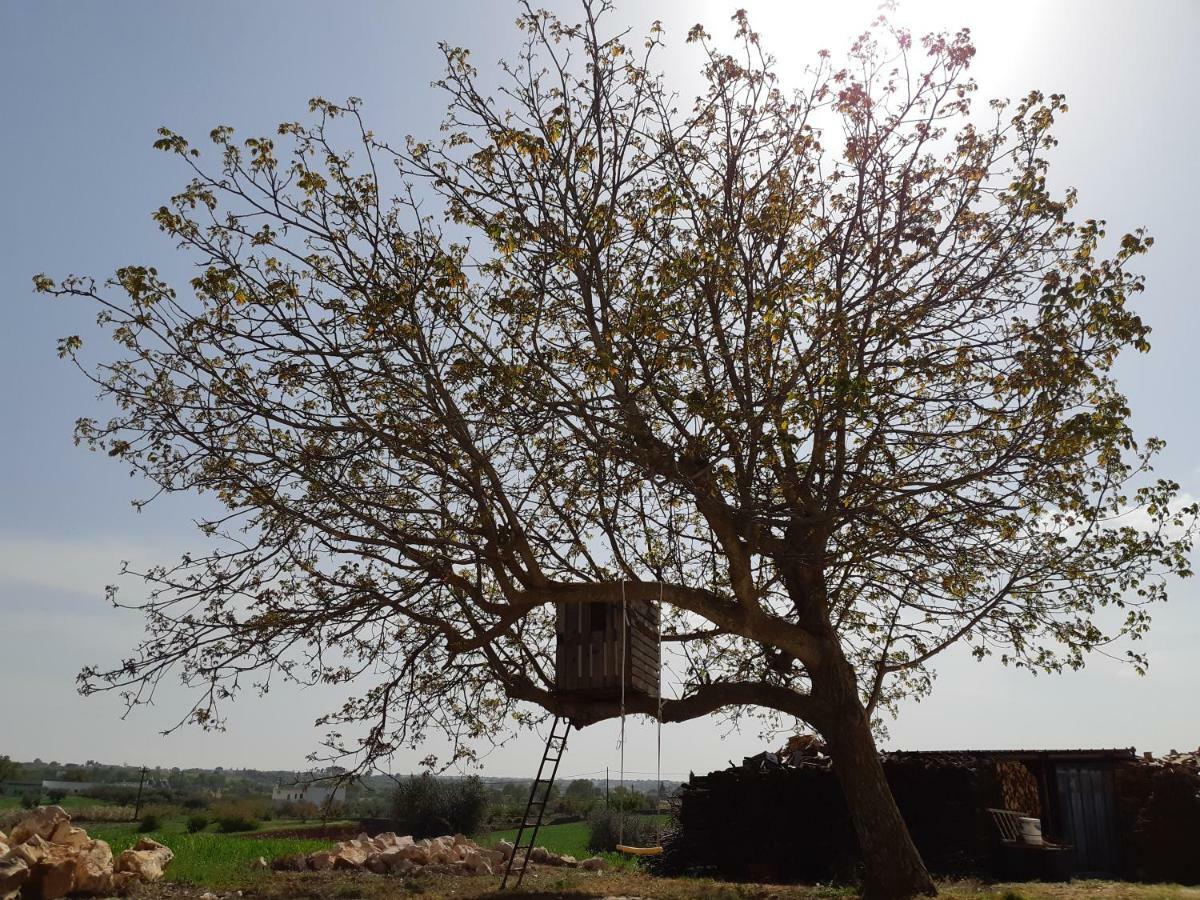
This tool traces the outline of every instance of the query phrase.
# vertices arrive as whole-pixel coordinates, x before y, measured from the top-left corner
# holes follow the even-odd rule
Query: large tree
[[[911,36],[881,20],[854,42],[843,67],[822,52],[801,91],[785,92],[743,13],[735,16],[737,51],[724,53],[699,26],[688,34],[703,62],[700,95],[682,110],[649,62],[663,37],[658,25],[637,45],[605,30],[602,4],[584,2],[581,25],[525,8],[523,49],[490,87],[461,48],[445,47],[448,112],[441,140],[388,144],[364,126],[359,102],[312,101],[310,119],[243,142],[219,126],[213,166],[181,136],[164,129],[157,144],[191,168],[191,182],[155,216],[198,268],[179,291],[148,266],[126,266],[109,281],[36,279],[41,290],[91,299],[120,348],[118,359],[81,366],[119,410],[110,421],[80,420],[77,439],[128,463],[163,492],[204,492],[226,511],[203,525],[207,550],[148,572],[147,638],[121,666],[83,671],[84,691],[116,686],[136,704],[173,668],[200,690],[189,719],[218,725],[218,705],[254,676],[370,685],[325,722],[366,727],[333,743],[365,765],[440,728],[463,748],[543,709],[585,725],[617,714],[617,707],[553,692],[553,604],[626,598],[663,604],[677,693],[661,707],[668,723],[725,711],[800,719],[824,735],[856,826],[873,897],[933,891],[882,775],[871,726],[878,713],[929,689],[934,656],[956,643],[1038,671],[1081,666],[1088,652],[1143,633],[1170,574],[1187,575],[1194,509],[1182,509],[1175,484],[1149,475],[1160,441],[1136,443],[1110,367],[1124,348],[1146,351],[1148,329],[1129,304],[1143,283],[1127,266],[1152,243],[1141,231],[1110,242],[1099,221],[1073,222],[1074,193],[1051,191],[1046,158],[1064,98],[1039,93],[974,109],[967,33]],[[78,361],[81,340],[68,337],[59,350]]]

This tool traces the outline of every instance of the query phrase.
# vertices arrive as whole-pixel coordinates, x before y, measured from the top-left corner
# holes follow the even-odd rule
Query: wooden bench
[[[1021,827],[1020,820],[1025,817],[1020,813],[1009,810],[989,808],[987,811],[991,816],[1000,834],[1002,842],[1006,844],[1027,844]]]
[[[1052,843],[1043,837],[1041,843],[1030,843],[1022,830],[1020,820],[1027,817],[1016,811],[990,808],[986,810],[991,816],[1001,839],[999,866],[999,874],[1002,878],[1021,881],[1036,879],[1057,882],[1070,880],[1073,868],[1073,848],[1067,845]]]

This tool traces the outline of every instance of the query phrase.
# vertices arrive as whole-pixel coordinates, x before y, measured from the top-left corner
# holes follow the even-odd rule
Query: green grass
[[[580,860],[594,855],[587,848],[589,833],[589,827],[587,821],[556,825],[543,825],[538,831],[536,843],[555,853],[570,855]],[[624,869],[633,869],[637,867],[637,858],[619,853],[597,853],[612,866]],[[516,841],[517,828],[488,833],[476,839],[483,846],[493,846],[501,840]],[[658,820],[661,825],[666,823],[668,816],[646,816]]]
[[[92,807],[119,805],[106,801],[93,798],[74,795],[70,795],[63,798],[55,804],[50,804],[49,799],[43,796],[40,801],[41,804],[50,805],[57,805],[68,811]],[[0,795],[0,810],[15,809],[21,807],[21,797],[16,795]]]
[[[585,821],[558,825],[543,825],[538,831],[536,843],[557,854],[566,854],[582,859],[591,855],[586,848],[589,835],[588,823]],[[484,846],[493,846],[501,840],[515,841],[517,834],[517,828],[488,833],[479,839],[479,843]]]
[[[141,837],[149,837],[170,847],[176,856],[166,870],[166,880],[213,888],[231,888],[268,877],[270,873],[251,869],[251,862],[261,856],[269,861],[279,856],[310,852],[330,847],[331,841],[294,838],[259,838],[204,832],[189,834],[175,823],[169,823],[168,827],[143,835],[138,832],[135,825],[98,825],[88,830],[91,837],[101,839],[109,843],[115,855],[130,847]]]

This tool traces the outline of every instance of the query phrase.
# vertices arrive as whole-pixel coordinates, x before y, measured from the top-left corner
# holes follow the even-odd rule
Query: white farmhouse
[[[277,805],[292,802],[307,802],[319,807],[338,804],[344,802],[346,793],[345,785],[337,785],[314,782],[295,782],[275,785],[272,790],[272,800]]]

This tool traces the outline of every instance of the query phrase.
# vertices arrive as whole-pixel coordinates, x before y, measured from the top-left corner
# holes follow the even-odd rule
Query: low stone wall
[[[410,837],[387,832],[373,836],[363,833],[354,839],[341,842],[329,851],[318,851],[305,855],[280,858],[271,865],[277,870],[364,870],[383,875],[410,875],[422,873],[461,875],[492,875],[501,871],[513,853],[513,845],[503,840],[494,848],[484,848],[462,835],[445,836],[417,841]],[[543,847],[534,847],[528,860],[533,864],[565,868],[580,868],[593,871],[604,868],[604,861],[600,857],[577,861],[573,856],[556,854]]]

